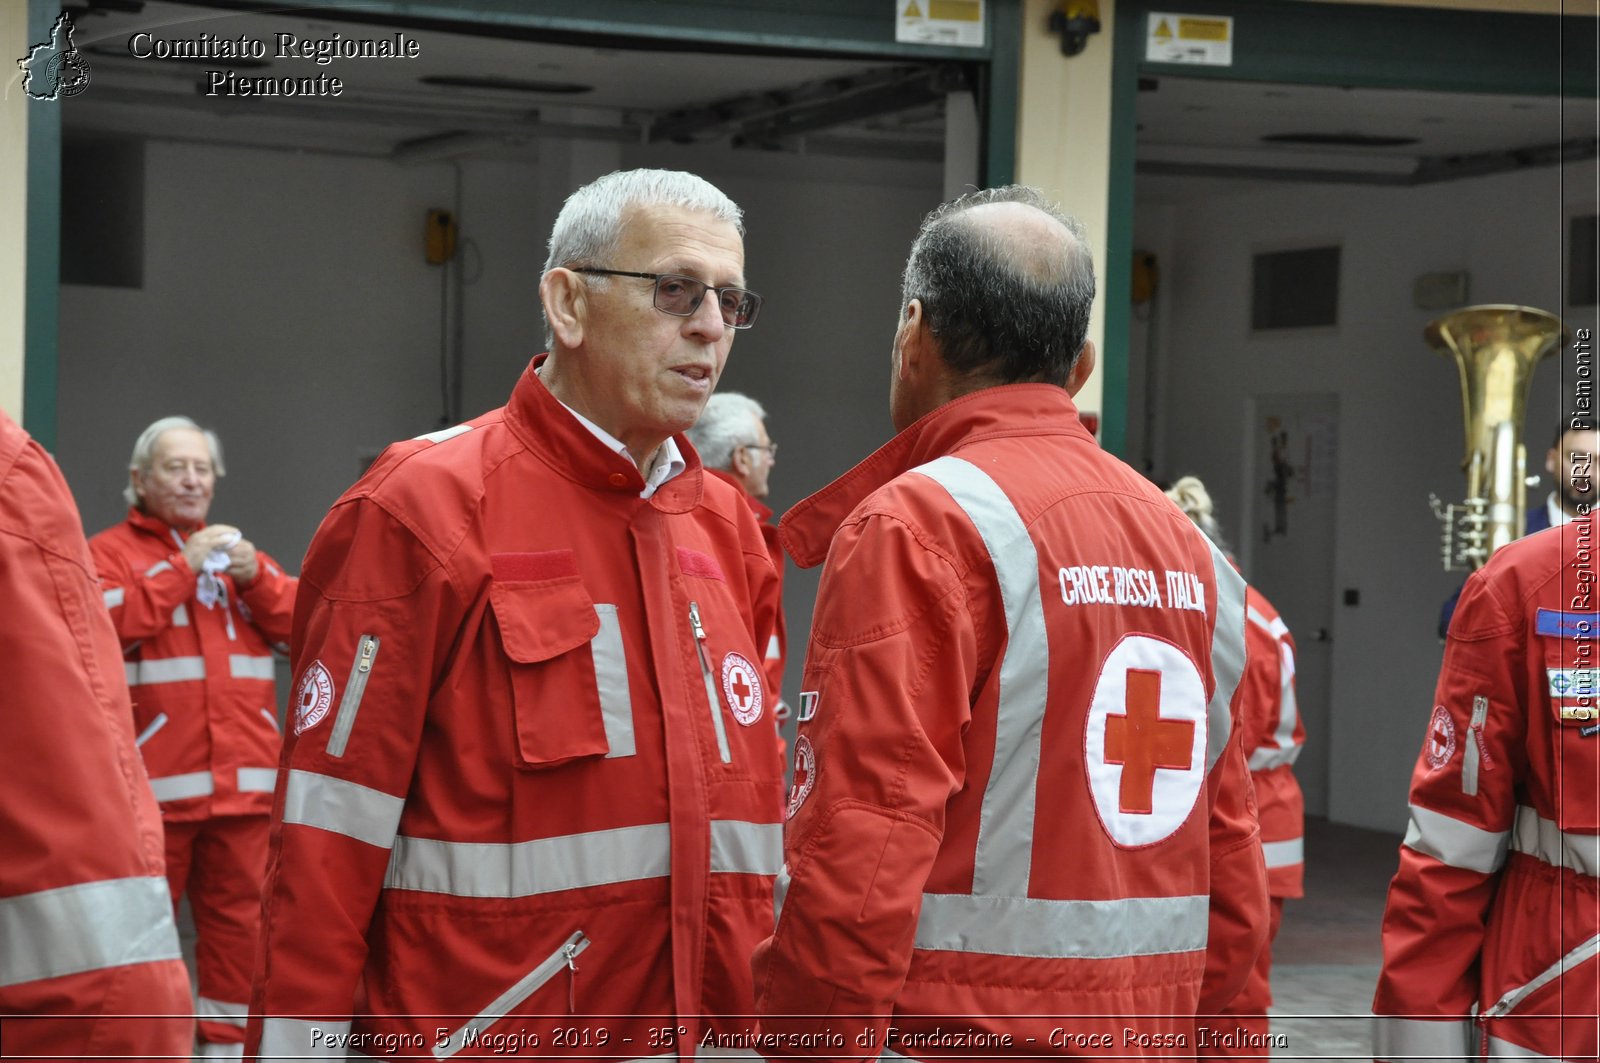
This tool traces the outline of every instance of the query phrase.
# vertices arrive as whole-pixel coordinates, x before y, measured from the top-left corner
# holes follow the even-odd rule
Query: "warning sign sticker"
[[[986,15],[986,0],[893,0],[895,6],[897,42],[966,47],[983,47]]]
[[[1233,17],[1190,15],[1166,12],[1150,12],[1147,17],[1147,35],[1145,61],[1227,66],[1232,65]]]

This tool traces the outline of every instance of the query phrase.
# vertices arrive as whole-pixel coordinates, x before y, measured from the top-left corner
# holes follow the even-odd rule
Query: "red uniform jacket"
[[[1193,1056],[1196,1011],[1232,999],[1267,933],[1264,868],[1233,701],[1245,660],[1244,581],[1157,489],[1097,447],[1062,388],[1018,384],[972,393],[928,414],[844,477],[787,514],[781,528],[792,557],[805,566],[826,559],[801,691],[779,926],[755,957],[763,1052],[836,1058],[1004,1054]],[[1201,993],[1208,946],[1227,955]]]
[[[741,493],[758,523],[777,578],[774,593],[778,596],[773,608],[776,619],[776,629],[764,650],[764,669],[770,689],[778,700],[776,716],[778,720],[787,719],[789,710],[782,696],[782,687],[787,658],[786,624],[781,602],[781,595],[785,557],[778,536],[778,527],[770,521],[774,512],[759,499],[747,493],[737,479],[729,473],[718,469],[708,469],[707,472],[737,488]]]
[[[1594,1059],[1600,999],[1600,691],[1600,602],[1597,598],[1595,524],[1591,517],[1532,535],[1502,548],[1466,584],[1452,620],[1427,732],[1412,779],[1408,828],[1383,923],[1384,960],[1374,1002],[1376,1059],[1466,1059],[1485,1049],[1497,1057]]]
[[[1249,664],[1241,685],[1244,743],[1257,799],[1270,896],[1303,897],[1304,825],[1304,799],[1292,767],[1305,742],[1305,729],[1298,712],[1295,685],[1295,643],[1279,612],[1252,586],[1247,593]]]
[[[685,441],[688,469],[643,500],[639,469],[597,441],[528,370],[505,408],[390,450],[326,517],[305,560],[294,638],[296,720],[285,750],[286,783],[278,799],[247,1054],[341,1056],[347,1046],[372,1054],[389,1037],[444,1057],[500,1053],[630,1058],[696,1048],[704,1015],[747,1015],[752,1006],[749,954],[773,926],[772,882],[781,862],[782,775],[760,656],[773,631],[774,572],[755,522],[736,491],[705,475]]]
[[[188,980],[181,956],[163,867],[161,821],[134,744],[131,713],[116,636],[105,613],[76,507],[54,461],[9,418],[0,412],[0,670],[6,676],[0,763],[7,795],[0,803],[0,1010],[0,1040],[8,1057],[153,1059],[188,1056],[193,1028]]]
[[[92,537],[90,544],[108,609],[123,647],[139,744],[164,818],[188,822],[218,816],[267,813],[271,806],[279,750],[273,646],[286,648],[297,583],[261,552],[257,579],[242,589],[223,573],[224,597],[209,608],[196,599],[198,577],[181,556],[182,536],[158,518],[131,509],[126,520]]]

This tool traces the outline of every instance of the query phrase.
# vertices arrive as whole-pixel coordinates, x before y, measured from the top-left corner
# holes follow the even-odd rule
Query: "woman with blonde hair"
[[[1271,949],[1281,924],[1284,899],[1303,896],[1303,795],[1291,768],[1306,738],[1295,698],[1295,649],[1293,639],[1279,613],[1254,586],[1247,587],[1247,665],[1240,687],[1240,718],[1258,803],[1271,906],[1270,936],[1241,992],[1216,1018],[1230,1021],[1250,1037],[1229,1038],[1233,1030],[1224,1028],[1201,1040],[1200,1054],[1208,1059],[1240,1055],[1236,1045],[1268,1045]],[[1200,478],[1184,475],[1165,492],[1223,553],[1232,555],[1221,534],[1211,497]],[[1269,1054],[1264,1048],[1253,1056]]]

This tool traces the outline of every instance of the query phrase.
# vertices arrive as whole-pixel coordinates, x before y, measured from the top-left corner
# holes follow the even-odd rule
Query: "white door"
[[[1306,746],[1294,767],[1310,814],[1327,815],[1330,729],[1331,646],[1338,450],[1338,395],[1331,393],[1257,395],[1247,399],[1246,496],[1237,550],[1247,579],[1278,608],[1294,637],[1297,649],[1297,696],[1307,735]]]

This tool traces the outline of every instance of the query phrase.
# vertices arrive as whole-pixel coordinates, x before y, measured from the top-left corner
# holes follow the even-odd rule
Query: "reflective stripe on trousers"
[[[91,882],[0,899],[0,986],[147,962],[176,959],[181,957],[173,916],[171,896],[166,878],[132,877]]]
[[[1042,900],[1028,897],[1048,674],[1039,664],[1049,653],[1036,547],[1019,513],[998,483],[970,462],[948,455],[913,469],[942,486],[975,527],[994,567],[1006,621],[1005,648],[998,666],[999,684],[993,769],[981,803],[971,895],[924,894],[915,940],[916,948],[1020,956],[1135,956],[1205,948],[1208,908],[1205,897],[1137,898],[1107,901]],[[1207,709],[1210,737],[1205,766],[1209,773],[1231,732],[1230,702],[1244,669],[1244,581],[1211,547],[1218,585],[1218,618],[1212,645],[1216,687]]]
[[[1475,1024],[1468,1018],[1431,1021],[1385,1016],[1373,1016],[1373,1057],[1380,1061],[1423,1059],[1442,1061],[1463,1061],[1477,1058],[1477,1033]]]
[[[213,795],[217,789],[212,772],[202,771],[169,776],[151,777],[150,783],[152,791],[158,802],[167,802]],[[277,769],[262,767],[246,767],[235,770],[235,789],[241,793],[273,793],[276,787]]]
[[[1304,862],[1304,839],[1303,837],[1286,840],[1262,843],[1266,867],[1270,869],[1293,866]]]

